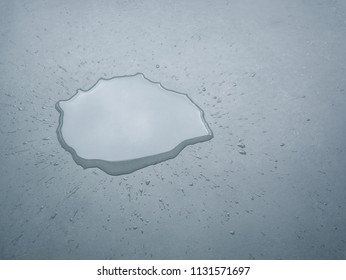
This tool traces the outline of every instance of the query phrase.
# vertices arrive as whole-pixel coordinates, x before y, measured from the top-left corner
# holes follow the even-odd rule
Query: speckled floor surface
[[[0,259],[346,259],[346,1],[233,0],[225,1],[0,1],[0,40]],[[211,141],[187,147],[174,159],[122,176],[112,177],[97,169],[83,170],[60,145],[56,136],[59,115],[54,106],[57,101],[72,96],[78,88],[89,89],[99,78],[134,74],[141,71],[151,80],[160,82],[167,88],[186,93],[204,110],[206,119],[215,135]],[[245,145],[245,154],[240,153],[239,140]]]

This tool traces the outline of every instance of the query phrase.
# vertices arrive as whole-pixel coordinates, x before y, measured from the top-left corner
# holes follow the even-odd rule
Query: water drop
[[[237,144],[237,146],[243,149],[245,148],[245,144],[241,142]]]
[[[111,175],[118,175],[130,173],[136,170],[176,157],[186,146],[213,139],[213,134],[205,120],[203,111],[185,94],[166,89],[161,84],[150,81],[142,74],[138,73],[134,75],[116,77],[109,79],[100,79],[93,87],[86,91],[78,90],[74,96],[67,100],[57,102],[56,107],[60,114],[59,125],[57,131],[58,138],[63,148],[70,152],[75,162],[85,168],[97,167]]]

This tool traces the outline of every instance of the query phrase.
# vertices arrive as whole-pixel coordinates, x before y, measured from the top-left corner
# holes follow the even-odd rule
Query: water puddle
[[[74,96],[67,100],[60,101],[55,105],[60,114],[59,125],[57,131],[59,141],[64,149],[70,152],[75,162],[85,168],[98,168],[111,175],[118,175],[130,173],[141,168],[174,158],[187,146],[212,139],[213,134],[205,120],[203,111],[185,94],[166,89],[161,84],[150,81],[141,73],[130,76],[122,76],[109,79],[100,79],[93,87],[85,91],[79,89]]]

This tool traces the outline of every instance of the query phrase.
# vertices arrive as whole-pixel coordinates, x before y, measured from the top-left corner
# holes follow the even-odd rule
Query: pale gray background
[[[307,0],[159,1],[9,1],[0,2],[0,161],[0,259],[9,259],[239,259],[346,259],[346,1]],[[132,74],[142,71],[149,79],[161,82],[165,87],[188,94],[204,111],[215,136],[212,141],[188,147],[176,159],[143,169],[126,176],[112,177],[97,169],[83,170],[59,144],[56,135],[59,113],[54,109],[55,102],[73,95],[78,88],[88,89],[101,77]],[[237,146],[239,139],[244,139],[246,155],[241,155]]]

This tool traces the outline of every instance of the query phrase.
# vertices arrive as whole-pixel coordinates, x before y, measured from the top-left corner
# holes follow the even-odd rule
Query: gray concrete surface
[[[346,1],[297,0],[164,1],[0,1],[0,259],[346,259],[346,252],[346,5]],[[215,136],[211,141],[187,147],[176,158],[125,176],[112,177],[97,169],[83,170],[60,145],[56,136],[59,115],[54,106],[57,101],[72,96],[78,88],[89,89],[99,78],[133,74],[141,71],[151,80],[160,82],[167,88],[186,93],[202,108]],[[246,154],[240,154],[238,145],[240,138],[245,145]]]

